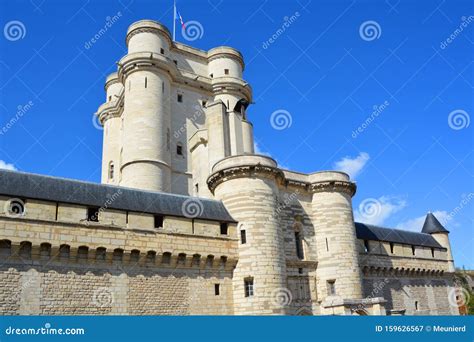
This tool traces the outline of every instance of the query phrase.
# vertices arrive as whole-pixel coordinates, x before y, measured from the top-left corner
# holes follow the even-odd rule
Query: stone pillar
[[[240,315],[259,315],[288,314],[288,304],[281,300],[282,296],[288,295],[283,232],[276,209],[278,205],[278,183],[281,173],[276,167],[276,162],[271,158],[260,156],[237,156],[227,158],[215,165],[213,174],[208,179],[209,188],[218,199],[222,200],[234,218],[245,227],[247,240],[245,244],[239,243],[239,260],[233,276],[234,302],[234,313]],[[253,295],[246,296],[244,284],[246,279],[253,279]]]

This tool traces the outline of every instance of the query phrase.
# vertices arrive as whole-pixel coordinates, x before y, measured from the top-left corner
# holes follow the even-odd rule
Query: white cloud
[[[15,166],[13,164],[9,164],[2,160],[0,160],[0,169],[3,169],[15,171],[17,170]]]
[[[390,216],[406,207],[406,201],[397,197],[389,196],[382,196],[377,199],[373,198],[368,198],[362,201],[357,209],[354,213],[355,221],[359,222],[363,222],[369,224],[378,225],[382,225]]]
[[[334,169],[342,171],[348,173],[351,178],[355,179],[362,170],[370,158],[369,154],[365,152],[361,152],[358,156],[352,159],[348,155],[339,161],[334,164]]]
[[[426,216],[427,215],[424,215],[419,217],[407,220],[400,223],[396,226],[397,229],[401,229],[411,231],[417,232],[421,232]],[[446,224],[451,218],[448,212],[446,211],[441,211],[437,210],[439,211],[434,211],[433,214],[443,226],[446,226]]]

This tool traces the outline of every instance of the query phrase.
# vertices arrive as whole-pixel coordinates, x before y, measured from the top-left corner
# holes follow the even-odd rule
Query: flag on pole
[[[186,27],[182,17],[177,9],[175,7],[176,11],[176,14],[180,21],[182,28],[184,28],[185,30]]]

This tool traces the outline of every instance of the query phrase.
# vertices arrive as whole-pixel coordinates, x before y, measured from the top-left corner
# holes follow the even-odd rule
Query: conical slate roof
[[[433,233],[438,233],[442,232],[445,233],[449,233],[449,232],[438,220],[431,212],[429,212],[426,217],[422,230],[422,233],[432,234]]]

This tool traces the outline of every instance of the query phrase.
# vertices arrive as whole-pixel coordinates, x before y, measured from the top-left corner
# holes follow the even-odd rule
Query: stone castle
[[[252,88],[243,78],[244,60],[238,51],[229,47],[219,47],[204,51],[173,41],[167,28],[155,21],[143,20],[130,25],[126,38],[128,53],[118,63],[118,70],[106,79],[106,100],[95,113],[103,128],[102,184],[0,170],[0,312],[5,315],[25,314],[46,315],[110,314],[151,315],[371,315],[458,314],[453,276],[454,266],[448,232],[431,213],[418,233],[354,223],[351,199],[357,188],[346,173],[335,171],[323,171],[307,174],[281,169],[271,157],[254,154],[253,129],[247,114],[247,107],[252,101]]]

